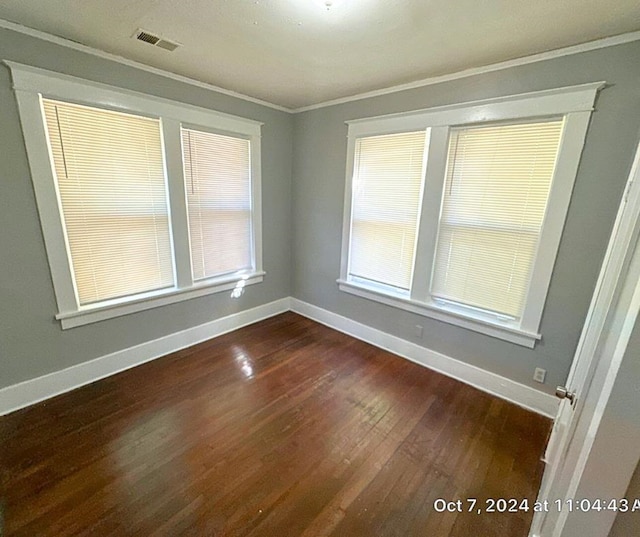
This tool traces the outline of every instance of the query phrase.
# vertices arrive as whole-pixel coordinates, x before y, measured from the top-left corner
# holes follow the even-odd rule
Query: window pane
[[[183,156],[188,207],[191,252],[194,280],[252,268],[251,188],[250,145],[249,140],[183,128],[182,133]]]
[[[48,100],[44,100],[43,104],[54,169],[60,197],[78,297],[81,305],[172,286],[174,282],[167,199],[159,120]]]
[[[353,203],[349,265],[349,275],[408,290],[411,283],[421,191],[423,184],[423,159],[425,151],[425,131],[361,138],[356,141],[353,182]]]
[[[547,203],[563,126],[563,119],[543,122],[453,129],[450,136],[448,162],[431,292],[437,297],[519,318],[523,310]]]

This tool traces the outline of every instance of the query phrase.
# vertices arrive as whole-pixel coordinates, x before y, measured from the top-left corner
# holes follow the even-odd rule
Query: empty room
[[[3,0],[0,11],[0,537],[120,536],[279,537],[640,537],[640,5],[635,0],[448,1],[402,0],[111,0]]]

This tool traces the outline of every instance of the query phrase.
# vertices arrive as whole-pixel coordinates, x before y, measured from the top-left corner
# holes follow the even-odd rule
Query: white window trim
[[[410,112],[348,121],[348,142],[340,278],[336,281],[342,291],[399,308],[531,348],[542,338],[539,329],[547,294],[591,115],[598,91],[605,86],[605,81],[457,104]],[[456,126],[467,126],[494,122],[541,118],[564,117],[565,123],[559,153],[541,233],[539,246],[522,317],[518,320],[438,301],[431,297],[429,292],[444,180],[449,129]],[[394,293],[349,277],[349,258],[352,211],[352,185],[356,139],[365,137],[429,129],[430,144],[422,207],[419,222],[411,293]]]
[[[58,312],[55,316],[61,323],[63,329],[74,327],[235,288],[261,282],[265,274],[262,267],[261,190],[261,128],[263,123],[95,82],[9,61],[4,61],[11,71],[39,214],[57,302]],[[79,304],[74,283],[59,196],[49,155],[47,136],[42,113],[42,97],[156,118],[161,120],[169,200],[168,198],[176,285],[172,287],[83,306]],[[180,129],[183,124],[227,133],[249,139],[251,144],[252,214],[252,237],[253,267],[252,271],[241,271],[195,282],[192,277],[190,248]]]

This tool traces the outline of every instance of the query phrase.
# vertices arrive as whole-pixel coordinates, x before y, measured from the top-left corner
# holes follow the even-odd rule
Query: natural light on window
[[[345,292],[532,348],[543,336],[539,332],[544,306],[595,97],[602,83],[594,83],[377,117],[349,121],[345,207],[339,289]]]
[[[413,264],[417,224],[423,178],[423,159],[425,143],[425,131],[357,139],[353,183],[353,210],[349,275],[402,289],[409,289]]]
[[[448,161],[431,291],[433,296],[519,318],[523,309],[546,207],[563,125],[562,120],[521,124],[451,129]]]
[[[182,141],[189,222],[191,253],[194,279],[199,280],[251,267],[251,201],[250,148],[248,140],[186,128],[182,128]]]
[[[45,99],[43,103],[47,129],[80,305],[172,286],[174,282],[167,199],[162,152],[160,121],[154,119],[75,105]]]
[[[58,310],[52,313],[65,329],[225,291],[232,292],[239,301],[250,286],[263,281],[261,214],[261,122],[9,62],[22,126]]]

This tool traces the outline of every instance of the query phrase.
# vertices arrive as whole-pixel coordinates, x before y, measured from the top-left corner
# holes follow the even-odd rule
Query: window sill
[[[61,321],[62,329],[67,329],[137,312],[167,305],[186,300],[230,290],[235,289],[240,281],[244,281],[244,286],[262,282],[265,272],[261,271],[242,275],[236,274],[202,282],[195,283],[192,287],[178,289],[174,287],[140,295],[133,298],[128,298],[82,306],[76,311],[58,313],[55,318]]]
[[[485,318],[477,317],[449,310],[444,306],[420,302],[396,295],[387,294],[352,282],[339,279],[337,282],[341,291],[408,311],[454,325],[533,349],[537,341],[541,339],[541,335],[523,330],[512,322],[506,321],[502,322],[497,320],[493,321]]]

